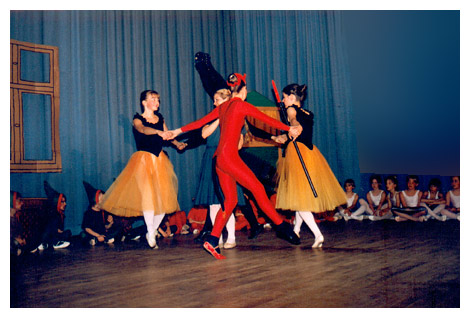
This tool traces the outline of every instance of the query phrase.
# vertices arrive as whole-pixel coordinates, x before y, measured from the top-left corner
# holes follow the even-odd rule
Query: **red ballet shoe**
[[[214,247],[209,243],[208,242],[204,242],[203,246],[205,250],[215,258],[218,260],[226,259],[227,258],[223,255],[218,253]]]
[[[216,237],[212,235],[208,235],[205,240],[203,247],[206,251],[218,260],[225,259],[226,257],[221,254],[220,255],[220,250],[218,246],[219,238]]]

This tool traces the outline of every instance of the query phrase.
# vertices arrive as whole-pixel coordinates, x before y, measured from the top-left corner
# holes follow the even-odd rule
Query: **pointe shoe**
[[[215,258],[219,260],[227,258],[221,254],[220,253],[220,249],[217,243],[220,240],[216,237],[211,235],[208,235],[203,245],[204,250],[210,254]]]
[[[294,232],[288,223],[284,222],[280,224],[275,226],[276,234],[279,238],[283,239],[294,245],[298,245],[300,244],[300,240],[299,238]]]
[[[149,235],[149,233],[147,233],[146,236],[147,241],[150,248],[155,249],[156,249],[158,248],[158,244],[157,246],[155,235]]]
[[[235,248],[237,244],[235,243],[237,242],[226,242],[223,246],[224,249],[228,249]]]
[[[313,243],[312,248],[318,248],[322,247],[323,241],[324,243],[324,239],[323,235],[322,235],[315,239],[314,245]]]

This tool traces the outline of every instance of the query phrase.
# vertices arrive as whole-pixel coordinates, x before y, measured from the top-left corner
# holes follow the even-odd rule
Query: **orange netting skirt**
[[[117,216],[128,217],[142,216],[144,211],[154,211],[155,214],[167,214],[180,210],[177,199],[178,189],[178,181],[173,168],[172,164],[164,152],[161,152],[158,157],[146,151],[137,151],[131,157],[125,168],[105,193],[100,203],[101,208]]]
[[[280,157],[277,164],[277,172],[278,184],[276,205],[276,209],[296,211],[311,211],[317,213],[334,210],[338,206],[346,203],[346,196],[344,191],[333,173],[326,160],[316,146],[311,150],[301,143],[297,143],[313,184],[318,195],[317,199],[314,196],[296,151],[292,142],[287,147],[285,157]]]

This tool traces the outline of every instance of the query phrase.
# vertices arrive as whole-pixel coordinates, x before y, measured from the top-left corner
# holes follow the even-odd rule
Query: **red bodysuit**
[[[226,223],[237,203],[237,197],[236,184],[237,182],[251,192],[262,211],[277,225],[281,224],[282,220],[267,196],[264,187],[254,174],[242,160],[239,155],[238,150],[238,144],[242,127],[243,127],[246,116],[251,116],[277,129],[288,131],[290,127],[277,120],[270,117],[264,114],[252,105],[238,98],[233,98],[217,107],[203,118],[182,127],[181,130],[185,132],[199,128],[212,121],[219,118],[219,125],[221,134],[219,143],[214,155],[216,158],[216,170],[224,197],[224,211],[218,213],[215,222],[211,235],[219,237]]]

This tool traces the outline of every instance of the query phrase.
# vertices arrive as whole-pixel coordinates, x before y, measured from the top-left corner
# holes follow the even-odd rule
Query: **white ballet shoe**
[[[318,248],[322,247],[323,241],[324,243],[324,239],[323,235],[322,235],[315,239],[314,245],[313,243],[312,248]]]
[[[236,247],[237,243],[236,245],[236,242],[226,242],[223,246],[224,249],[230,249]]]
[[[146,236],[147,241],[150,248],[155,249],[159,248],[158,247],[156,242],[155,235],[149,235],[149,233],[147,233]]]

